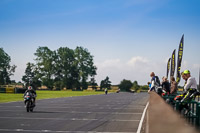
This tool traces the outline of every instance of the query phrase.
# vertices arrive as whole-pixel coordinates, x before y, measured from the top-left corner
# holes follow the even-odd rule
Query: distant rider
[[[104,89],[106,96],[108,92],[108,88],[105,88],[105,91]]]

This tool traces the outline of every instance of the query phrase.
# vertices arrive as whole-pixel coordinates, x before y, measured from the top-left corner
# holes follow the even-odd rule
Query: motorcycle
[[[33,112],[33,108],[35,107],[34,102],[34,97],[32,93],[28,92],[27,92],[24,97],[24,101],[27,113],[28,112],[30,112],[28,111]]]

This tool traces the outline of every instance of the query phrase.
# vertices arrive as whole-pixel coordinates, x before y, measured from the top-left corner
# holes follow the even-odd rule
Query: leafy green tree
[[[131,81],[129,80],[124,79],[120,82],[119,86],[120,90],[125,91],[130,91],[130,90],[133,85]]]
[[[76,84],[80,86],[77,86],[77,89],[83,88],[81,89],[86,89],[88,88],[88,84],[87,81],[89,76],[91,76],[91,77],[95,75],[96,75],[96,68],[97,70],[96,66],[94,66],[93,60],[93,56],[89,53],[87,49],[85,49],[82,47],[77,47],[74,51],[75,57],[75,61],[74,65],[76,66],[76,70],[78,74],[78,82],[81,84]]]
[[[73,89],[75,86],[76,82],[78,79],[78,75],[73,73],[77,71],[75,65],[74,51],[73,50],[66,47],[62,47],[57,50],[56,62],[56,66],[55,81],[62,85],[62,86],[67,88],[69,89]]]
[[[22,78],[22,81],[26,83],[25,84],[31,83],[30,82],[33,78],[35,74],[34,74],[33,70],[34,64],[29,62],[28,61],[27,66],[25,70],[25,74]]]
[[[109,77],[108,76],[103,80],[101,81],[100,86],[101,91],[104,87],[105,88],[111,89],[111,81],[109,81]]]
[[[136,91],[141,87],[139,86],[137,81],[134,81],[132,86],[132,90],[133,89]]]
[[[94,76],[92,77],[91,78],[91,79],[89,83],[92,87],[93,90],[97,89],[98,84],[97,84]]]
[[[88,87],[88,81],[87,83],[88,78],[93,76],[96,75],[96,69],[97,69],[93,62],[93,57],[88,51],[88,50],[81,47],[78,47],[74,50],[70,49],[66,47],[61,47],[57,50],[56,51],[52,51],[47,47],[39,47],[36,51],[35,55],[36,57],[36,67],[37,72],[36,74],[39,79],[41,79],[43,85],[47,86],[47,87],[52,89],[53,87],[54,86],[61,89],[65,87],[69,89],[75,89],[73,88],[80,89],[87,89]]]
[[[142,90],[149,90],[149,86],[147,85],[143,85],[142,87],[141,85],[139,89]]]
[[[22,80],[25,84],[26,88],[30,85],[33,86],[34,89],[36,89],[36,88],[41,86],[41,81],[38,79],[37,74],[38,73],[37,70],[36,66],[32,63],[28,62],[27,65],[25,72],[25,74],[22,78]]]
[[[10,56],[2,49],[4,48],[0,48],[0,85],[3,85],[11,83],[10,76],[13,75],[14,71],[15,73],[16,66],[14,65],[11,66],[10,64],[11,60]]]
[[[36,57],[35,61],[36,59],[37,71],[38,76],[42,81],[43,85],[47,86],[49,89],[53,89],[54,81],[54,75],[56,70],[55,67],[56,62],[55,64],[56,53],[55,51],[51,51],[48,47],[39,47],[36,51],[35,55]]]

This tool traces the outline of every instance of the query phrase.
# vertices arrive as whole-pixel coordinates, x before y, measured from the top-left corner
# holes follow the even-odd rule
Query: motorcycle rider
[[[195,98],[195,94],[197,91],[197,83],[194,77],[191,77],[190,72],[189,70],[185,70],[183,73],[185,76],[185,80],[187,81],[184,87],[184,91],[186,95],[185,95],[184,99],[187,100],[191,100]]]
[[[37,95],[35,91],[32,87],[33,86],[29,86],[27,90],[25,91],[24,96],[24,98],[27,92],[28,92],[32,94],[33,96],[33,106],[35,106],[35,102],[36,98]]]
[[[194,77],[191,77],[190,72],[189,70],[184,70],[186,71],[183,71],[181,75],[182,75],[182,77],[185,81],[184,90],[182,95],[180,95],[180,101],[183,102],[188,102],[195,99],[195,98],[198,93],[197,87],[197,83]],[[184,107],[186,110],[185,114],[187,114],[191,110],[188,104],[186,103],[182,103],[181,105],[180,103],[179,111],[181,111]]]
[[[105,88],[105,91],[104,89],[106,96],[108,92],[108,88]]]

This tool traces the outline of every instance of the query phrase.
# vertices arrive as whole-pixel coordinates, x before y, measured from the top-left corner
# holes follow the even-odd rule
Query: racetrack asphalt
[[[147,93],[131,93],[122,92],[118,93],[111,93],[107,95],[98,95],[86,96],[72,97],[51,99],[37,100],[36,105],[33,112],[31,113],[26,112],[23,102],[19,102],[3,103],[0,104],[0,133],[58,133],[96,133],[100,132],[105,133],[111,132],[112,133],[136,133],[138,128],[139,123],[144,109],[149,97]]]

